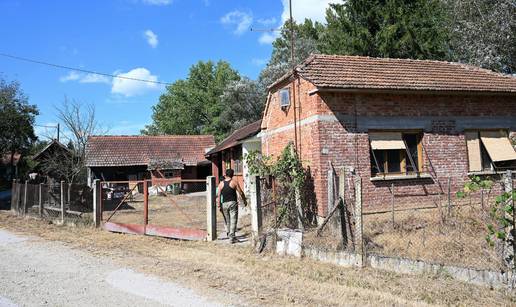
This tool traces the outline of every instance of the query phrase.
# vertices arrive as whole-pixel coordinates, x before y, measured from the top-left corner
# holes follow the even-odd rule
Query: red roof
[[[254,122],[236,130],[229,136],[220,143],[214,148],[205,155],[208,156],[221,151],[235,146],[239,144],[243,140],[247,138],[255,135],[261,131],[261,120],[257,120],[259,121]]]
[[[185,165],[194,166],[200,162],[205,161],[205,153],[215,146],[214,136],[209,135],[169,135],[165,136],[92,136],[88,139],[88,143],[86,149],[86,166],[93,167],[128,166],[145,165],[149,165],[150,162],[158,160],[165,161],[182,161]]]
[[[296,72],[303,78],[309,81],[319,88],[338,89],[406,90],[431,91],[486,92],[516,94],[516,77],[499,73],[473,66],[458,63],[428,60],[397,59],[387,58],[375,58],[359,56],[324,55],[316,54],[311,56],[296,68]],[[287,74],[270,86],[272,89],[290,78],[292,74]]]

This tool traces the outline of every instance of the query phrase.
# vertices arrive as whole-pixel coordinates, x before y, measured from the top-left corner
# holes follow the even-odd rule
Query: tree
[[[66,96],[61,106],[56,108],[59,120],[64,124],[65,130],[63,134],[63,139],[69,144],[62,150],[56,150],[50,158],[45,162],[44,171],[47,173],[51,173],[71,183],[79,182],[86,183],[86,170],[85,161],[87,140],[88,141],[89,136],[108,133],[97,121],[95,107],[90,104],[84,104],[74,100],[70,100]]]
[[[286,73],[292,68],[291,57],[291,30],[290,21],[287,21],[281,29],[281,34],[273,43],[273,49],[270,60],[259,76],[259,81],[265,90],[270,85]],[[319,53],[318,42],[321,34],[324,30],[324,26],[317,22],[313,22],[306,18],[302,24],[293,23],[293,27],[295,39],[295,53],[294,64],[297,65],[314,53]]]
[[[18,82],[7,83],[4,79],[0,79],[0,154],[10,154],[11,176],[14,176],[14,156],[17,152],[23,154],[28,152],[33,142],[37,139],[34,132],[34,127],[35,116],[39,114],[36,106],[28,104],[28,99],[22,91]]]
[[[450,28],[452,35],[452,46],[454,53],[454,60],[463,62],[497,71],[508,73],[516,73],[516,0],[446,0],[451,17]]]
[[[201,61],[191,67],[189,74],[186,80],[179,80],[167,87],[167,92],[161,95],[158,104],[153,107],[152,124],[145,127],[142,133],[151,135],[162,134],[213,134],[219,140],[226,135],[229,131],[225,124],[221,123],[220,116],[224,109],[225,105],[222,100],[221,97],[227,85],[232,82],[240,79],[238,72],[231,68],[230,64],[221,60],[216,64],[210,61],[206,62]]]
[[[342,4],[330,4],[326,14],[327,27],[319,42],[318,47],[323,53],[397,58],[428,59],[444,60],[449,58],[449,33],[446,26],[448,18],[445,5],[439,0],[349,0]]]
[[[221,99],[226,106],[222,112],[220,118],[221,126],[228,130],[235,130],[245,125],[259,120],[262,116],[263,109],[265,100],[264,89],[259,82],[245,78],[240,79],[242,80],[233,81],[227,85],[221,98]]]

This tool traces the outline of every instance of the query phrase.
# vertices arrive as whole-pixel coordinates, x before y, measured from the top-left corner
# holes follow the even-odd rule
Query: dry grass
[[[0,213],[0,227],[17,232],[39,236],[48,240],[60,241],[73,248],[80,248],[100,256],[111,258],[114,262],[143,272],[155,274],[201,290],[207,295],[243,304],[270,305],[310,305],[319,306],[356,305],[459,305],[500,306],[515,305],[516,297],[507,295],[501,291],[475,286],[438,276],[416,276],[404,275],[367,269],[349,269],[320,263],[306,259],[281,258],[270,254],[264,255],[256,255],[248,248],[216,243],[196,242],[184,242],[151,237],[116,234],[89,228],[59,227],[36,220],[13,217],[6,213]]]
[[[461,208],[455,208],[452,216],[443,218],[438,209],[420,210],[414,210],[399,212],[395,212],[395,223],[393,227],[391,213],[368,215],[363,218],[365,243],[368,252],[390,256],[395,256],[453,265],[483,269],[498,270],[502,269],[502,264],[494,249],[485,240],[489,215],[478,207],[465,206]]]

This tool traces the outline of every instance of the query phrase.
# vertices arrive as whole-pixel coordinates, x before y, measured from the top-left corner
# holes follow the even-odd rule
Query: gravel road
[[[126,268],[117,266],[104,259],[79,250],[74,250],[67,247],[58,242],[46,241],[31,237],[22,236],[0,229],[0,306],[158,306],[162,305],[173,306],[220,306],[192,290],[177,284],[161,280],[157,277],[142,274]]]

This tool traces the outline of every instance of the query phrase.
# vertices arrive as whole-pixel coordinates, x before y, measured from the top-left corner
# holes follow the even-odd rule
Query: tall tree
[[[446,26],[448,18],[445,5],[439,0],[349,0],[342,4],[331,4],[327,11],[327,28],[319,42],[318,47],[323,53],[332,54],[360,55],[378,57],[425,59],[436,59],[440,60],[449,58],[449,33]]]
[[[452,18],[450,25],[452,33],[452,46],[454,53],[454,59],[463,62],[490,69],[507,73],[516,73],[516,0],[445,0]]]
[[[34,127],[35,116],[39,114],[36,106],[28,104],[28,99],[22,91],[18,82],[7,83],[4,79],[0,79],[0,154],[10,154],[11,176],[14,176],[14,155],[18,152],[23,154],[28,152],[33,142],[37,139],[34,132]]]
[[[262,115],[265,99],[264,95],[265,90],[259,82],[247,78],[243,78],[240,80],[231,82],[225,89],[221,99],[226,106],[221,114],[221,125],[229,131],[231,131],[258,120],[262,117]]]
[[[238,72],[231,68],[229,63],[221,61],[215,64],[211,61],[203,62],[201,61],[191,67],[189,74],[186,80],[179,80],[167,87],[167,92],[161,95],[158,104],[153,107],[152,124],[145,127],[142,133],[147,134],[214,134],[217,139],[221,139],[229,132],[227,127],[220,121],[220,116],[225,106],[221,98],[225,88],[230,83],[240,79]]]

